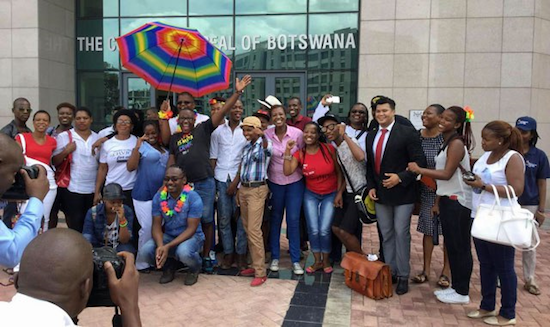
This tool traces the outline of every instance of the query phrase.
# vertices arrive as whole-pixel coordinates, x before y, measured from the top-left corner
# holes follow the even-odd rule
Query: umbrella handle
[[[176,59],[175,66],[171,79],[168,92],[167,98],[168,100],[171,90],[171,86],[172,86],[175,74],[178,64],[180,54],[184,39],[182,37],[180,40],[180,44],[178,49],[178,53]]]

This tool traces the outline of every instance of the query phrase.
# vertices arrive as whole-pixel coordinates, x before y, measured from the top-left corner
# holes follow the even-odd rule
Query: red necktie
[[[380,174],[380,168],[384,142],[385,138],[385,136],[388,130],[384,128],[385,129],[381,129],[381,135],[378,142],[376,146],[375,159],[375,170],[376,174]]]

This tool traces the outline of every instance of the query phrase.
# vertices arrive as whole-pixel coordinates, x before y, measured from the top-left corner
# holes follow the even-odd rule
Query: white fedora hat
[[[257,101],[264,106],[270,109],[271,109],[272,106],[278,105],[282,105],[282,103],[274,96],[270,95],[265,98],[265,101],[263,100],[258,99]]]

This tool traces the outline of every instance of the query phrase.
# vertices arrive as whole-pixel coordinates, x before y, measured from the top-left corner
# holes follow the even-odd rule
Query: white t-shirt
[[[76,326],[72,321],[66,311],[54,304],[47,301],[40,300],[17,292],[10,302],[0,302],[0,320],[2,326],[31,326],[54,327],[63,327]]]
[[[116,136],[105,142],[102,147],[100,153],[100,163],[106,163],[108,166],[108,171],[105,184],[106,185],[110,183],[119,183],[124,191],[132,190],[137,176],[137,170],[130,172],[127,169],[127,162],[131,155],[132,151],[135,147],[138,139],[132,134],[127,140],[118,140]]]
[[[70,167],[71,171],[71,179],[68,188],[70,192],[81,194],[90,194],[94,193],[98,166],[98,154],[92,156],[92,146],[99,138],[98,134],[92,131],[90,136],[85,140],[72,129],[71,130],[61,133],[57,136],[57,147],[52,155],[56,155],[60,153],[65,149],[69,142],[69,138],[68,133],[71,133],[73,142],[76,142],[76,149],[72,154],[72,159]]]

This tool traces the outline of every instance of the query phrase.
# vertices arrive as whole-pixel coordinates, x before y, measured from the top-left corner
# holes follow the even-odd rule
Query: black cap
[[[103,190],[103,199],[106,200],[124,200],[125,198],[121,185],[120,185],[116,183],[111,183],[107,185],[106,185]]]
[[[336,123],[340,123],[340,122],[339,118],[335,115],[331,113],[326,113],[325,115],[318,119],[318,123],[319,125],[323,125],[325,121],[330,120],[332,120],[336,122]]]
[[[370,104],[372,109],[373,108],[374,108],[379,100],[387,97],[383,95],[377,95],[372,98]]]

